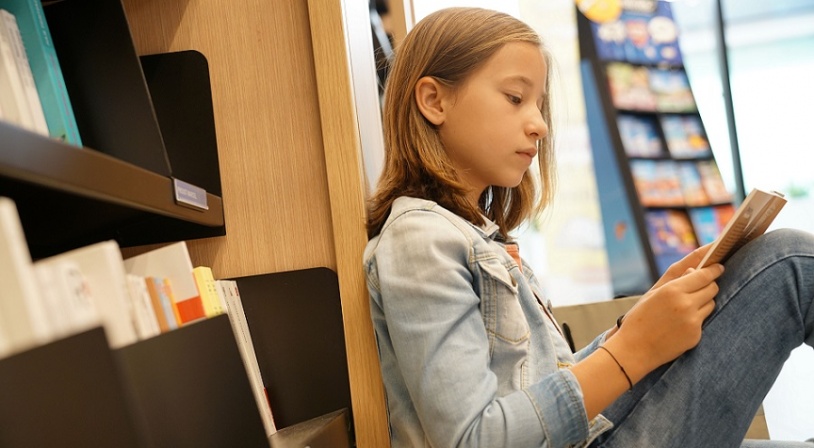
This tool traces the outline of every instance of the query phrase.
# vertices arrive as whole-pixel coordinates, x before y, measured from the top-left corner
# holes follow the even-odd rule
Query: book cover
[[[753,189],[737,209],[719,236],[698,266],[699,269],[715,263],[723,263],[733,254],[742,247],[765,232],[787,201],[781,193],[765,191],[758,189]]]
[[[727,188],[724,182],[716,162],[711,159],[709,160],[698,161],[696,165],[705,191],[711,203],[719,203],[732,201],[732,197]]]
[[[137,275],[127,274],[127,279],[131,304],[132,316],[135,328],[140,339],[146,339],[157,335],[161,333],[156,314],[152,304],[152,300],[148,291],[145,278]]]
[[[41,0],[0,0],[0,6],[15,16],[37,90],[51,137],[59,139],[69,144],[82,147],[82,143],[71,103],[45,16]]]
[[[17,68],[31,121],[31,130],[45,136],[49,135],[48,129],[41,103],[25,49],[22,40],[16,18],[6,10],[0,9],[0,34],[5,33],[15,60],[15,64]]]
[[[591,21],[591,26],[598,57],[603,60],[625,61],[640,64],[655,64],[664,63],[677,65],[683,63],[678,44],[678,28],[675,24],[669,4],[662,2],[653,2],[653,8],[623,9],[616,20],[607,21],[600,23]]]
[[[699,246],[691,223],[686,212],[679,210],[653,210],[646,212],[645,218],[648,235],[659,272],[663,273],[671,265],[691,252]]]
[[[156,277],[168,280],[171,285],[172,296],[181,318],[181,323],[185,324],[205,317],[203,303],[194,279],[192,263],[189,256],[188,249],[185,242],[181,241],[129,258],[125,260],[125,269],[129,273],[146,277]]]
[[[156,277],[149,276],[144,279],[146,284],[160,332],[166,332],[178,327],[169,297],[163,293],[163,279]]]
[[[716,206],[695,208],[689,210],[690,218],[694,228],[699,245],[705,245],[714,241],[721,233],[735,212],[734,206],[730,204]]]
[[[656,103],[656,110],[663,112],[693,112],[698,110],[694,99],[686,73],[683,69],[673,69],[651,68],[649,70],[648,77],[650,89],[654,96]]]
[[[175,292],[172,282],[170,278],[163,278],[162,283],[163,291],[169,299],[176,322],[179,327],[192,322],[205,318],[205,314],[200,296],[179,300]]]
[[[619,114],[617,118],[617,122],[621,138],[625,152],[629,157],[659,157],[664,155],[664,149],[657,128],[657,123],[654,117],[625,114]]]
[[[266,387],[263,382],[248,324],[241,300],[237,282],[232,280],[216,280],[216,286],[221,292],[227,306],[226,311],[228,315],[252,388],[255,399],[262,418],[267,435],[276,434],[276,429]]]
[[[657,99],[650,87],[649,74],[648,68],[634,66],[626,63],[616,62],[607,64],[606,71],[612,102],[617,109],[645,111],[656,111]]]
[[[711,151],[708,140],[702,126],[700,117],[693,115],[688,116],[676,115],[663,115],[660,120],[662,128],[667,144],[668,150],[673,158],[699,158],[711,156]]]
[[[101,325],[100,317],[90,291],[90,287],[78,263],[73,260],[63,259],[51,263],[35,262],[34,267],[38,280],[49,321],[54,329],[55,335],[61,337],[80,332]]]
[[[133,343],[138,340],[137,334],[131,318],[128,286],[121,253],[117,242],[109,240],[76,249],[38,261],[38,263],[53,265],[66,260],[76,263],[86,279],[95,307],[98,312],[111,348],[119,348]]]
[[[699,206],[708,205],[710,202],[702,183],[701,178],[696,166],[694,162],[678,162],[677,166],[681,187],[686,205],[691,206]]]
[[[0,310],[0,357],[14,352],[27,349],[48,341],[53,334],[40,293],[36,276],[15,203],[10,198],[0,197],[0,282],[3,286]]]
[[[678,173],[674,161],[668,160],[655,160],[637,159],[630,162],[631,171],[636,190],[642,205],[648,207],[664,207],[684,205],[684,197]]]

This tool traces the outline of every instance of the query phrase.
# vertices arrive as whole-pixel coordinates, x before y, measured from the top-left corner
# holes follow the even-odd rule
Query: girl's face
[[[488,186],[511,187],[518,186],[537,153],[537,141],[548,135],[548,126],[542,118],[541,109],[546,93],[545,89],[547,72],[546,62],[540,48],[533,44],[517,42],[507,44],[462,83],[454,94],[447,93],[443,101],[443,120],[438,126],[439,135],[447,153],[462,180],[473,188],[468,197],[476,207],[481,194]]]

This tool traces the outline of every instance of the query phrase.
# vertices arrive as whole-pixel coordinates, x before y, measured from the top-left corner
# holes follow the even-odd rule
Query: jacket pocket
[[[512,344],[517,344],[528,340],[530,333],[530,329],[519,300],[517,283],[499,259],[491,258],[478,261],[482,276],[482,300],[489,302],[485,304],[484,317],[487,321],[487,329],[493,332],[496,338]]]

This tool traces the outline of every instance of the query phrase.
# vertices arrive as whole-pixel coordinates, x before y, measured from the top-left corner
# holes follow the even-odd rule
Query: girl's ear
[[[425,118],[436,126],[443,124],[445,120],[446,111],[444,98],[447,93],[446,86],[443,85],[434,78],[430,76],[426,76],[419,79],[415,88],[415,100],[420,111]]]

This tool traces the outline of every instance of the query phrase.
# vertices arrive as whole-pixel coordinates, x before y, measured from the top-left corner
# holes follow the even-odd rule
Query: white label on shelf
[[[175,197],[175,201],[180,205],[187,206],[195,209],[204,210],[208,210],[207,195],[205,190],[180,180],[173,178]]]

